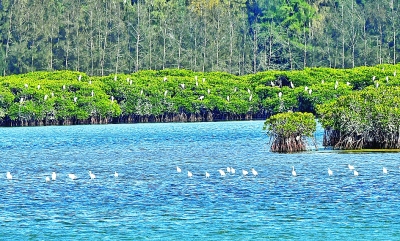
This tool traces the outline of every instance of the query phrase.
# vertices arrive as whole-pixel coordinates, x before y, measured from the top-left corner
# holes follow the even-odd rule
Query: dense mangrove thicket
[[[81,72],[64,71],[48,72],[34,72],[26,74],[0,77],[0,121],[2,126],[53,125],[116,123],[231,120],[264,119],[274,114],[288,111],[316,113],[316,106],[371,85],[398,85],[400,80],[393,74],[400,65],[380,65],[375,67],[362,67],[351,69],[309,68],[299,71],[270,71],[242,76],[237,76],[220,72],[195,72],[187,70],[169,69],[157,71],[140,71],[130,74],[111,75],[103,77],[89,76]]]
[[[264,126],[264,130],[266,130],[271,142],[271,151],[275,152],[286,153],[305,151],[307,150],[307,137],[312,138],[315,144],[316,143],[313,134],[316,130],[316,123],[314,115],[312,113],[290,112],[280,113],[272,116],[265,121]]]
[[[354,149],[375,148],[396,149],[400,148],[400,86],[388,86],[382,87],[378,85],[369,87],[361,91],[352,93],[351,95],[342,96],[328,103],[319,106],[318,111],[322,125],[325,129],[324,142],[324,146],[332,146],[338,149]]]

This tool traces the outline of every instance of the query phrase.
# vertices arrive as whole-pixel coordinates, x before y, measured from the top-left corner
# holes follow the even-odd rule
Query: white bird
[[[24,87],[27,88],[28,88],[28,84],[24,84]]]
[[[198,87],[198,81],[196,79],[196,87]]]
[[[190,179],[193,175],[189,170],[188,172],[188,176]]]
[[[114,102],[114,96],[111,96],[111,102]]]
[[[56,172],[52,172],[52,179],[53,181],[56,180]]]
[[[7,172],[6,174],[6,178],[9,180],[13,179],[12,178],[12,176],[10,172]]]
[[[354,166],[349,164],[348,163],[348,167],[350,170],[354,170]]]
[[[91,94],[91,96],[94,97],[94,91],[92,89]]]
[[[44,97],[44,101],[46,101],[48,99],[48,95],[46,94]]]
[[[50,182],[50,178],[49,177],[45,177],[46,182]]]
[[[350,82],[346,82],[346,85],[349,86],[352,84]]]
[[[275,85],[271,80],[271,86],[274,87]]]
[[[237,91],[237,87],[235,87],[234,90],[235,93]]]
[[[335,85],[334,89],[336,90],[337,89],[339,84],[337,80],[335,83]]]
[[[167,77],[164,77],[163,81],[166,82],[167,81]]]
[[[379,82],[375,82],[377,83],[375,85],[377,89],[379,86]]]
[[[389,82],[389,76],[386,76],[386,82]]]
[[[114,81],[117,81],[117,75],[114,76]]]
[[[279,98],[283,97],[282,96],[282,92],[279,92],[278,95]]]
[[[206,178],[209,178],[210,176],[210,175],[207,171],[205,174]]]
[[[205,83],[205,78],[202,78],[202,82]]]
[[[251,170],[253,175],[256,176],[258,175],[258,173],[253,167]]]
[[[74,102],[77,102],[77,97],[74,97],[73,101],[74,99]]]
[[[249,97],[249,101],[251,101],[253,96],[252,97],[252,93]]]
[[[143,88],[140,93],[140,95],[143,95]]]
[[[180,169],[177,165],[176,169],[178,173],[181,173],[181,167]]]
[[[74,174],[68,174],[68,177],[73,180],[77,179],[77,176]]]
[[[227,172],[230,173],[231,171],[230,167],[227,167]]]
[[[219,172],[222,177],[224,177],[226,175],[225,172],[221,169],[220,168]]]
[[[290,81],[290,85],[293,90],[295,87],[293,83],[291,82]]]
[[[183,83],[179,85],[182,87],[180,88],[185,89],[185,84]]]
[[[90,179],[95,179],[96,178],[95,174],[93,174],[90,170],[89,173]]]
[[[39,90],[41,86],[39,84],[37,87],[38,91]]]
[[[81,81],[82,75],[79,75],[78,80],[79,81]]]
[[[51,96],[54,97],[54,92],[51,92]]]
[[[308,91],[311,96],[312,93],[312,89],[309,89]]]
[[[24,101],[24,98],[22,96],[20,99],[20,100],[21,105]]]
[[[118,177],[119,175],[115,170],[114,177]]]
[[[354,176],[359,176],[359,174],[355,169],[354,172]]]
[[[209,95],[211,93],[210,89],[208,89],[207,92]]]
[[[373,76],[372,79],[374,82],[376,78],[376,76]]]
[[[324,84],[324,80],[322,80],[321,83]]]
[[[66,88],[66,86],[64,84],[62,88],[63,88],[64,91]]]
[[[305,91],[308,91],[308,87],[306,85],[305,87]]]
[[[383,173],[385,174],[389,173],[388,172],[387,168],[383,167]]]
[[[297,174],[294,168],[294,166],[292,166],[292,176],[297,176]]]
[[[242,172],[242,173],[245,177],[248,173],[249,172],[243,169]]]
[[[202,100],[204,99],[204,98],[203,94],[202,96],[201,96],[197,99]]]
[[[92,81],[90,79],[88,83],[91,85],[92,83]]]
[[[333,171],[329,168],[328,169],[328,175],[331,176],[333,175]]]
[[[235,174],[236,171],[235,170],[232,166],[231,169],[231,173],[234,174]]]
[[[168,92],[168,90],[165,90],[164,95],[164,97],[166,97]]]
[[[230,101],[230,97],[228,95],[227,97],[227,101],[229,102]]]
[[[251,94],[251,90],[248,88],[247,90],[249,94]]]
[[[394,71],[393,76],[396,76],[396,71]]]

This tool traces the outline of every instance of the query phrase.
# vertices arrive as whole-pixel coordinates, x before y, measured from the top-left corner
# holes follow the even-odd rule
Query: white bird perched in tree
[[[55,181],[56,179],[56,175],[57,177],[56,172],[52,172],[52,180]]]
[[[180,88],[185,89],[185,84],[183,83],[179,85],[182,87]]]
[[[51,92],[51,96],[54,97],[54,92]]]
[[[308,87],[306,85],[305,87],[305,91],[308,91]]]
[[[359,176],[359,175],[358,171],[354,170],[353,174],[354,172],[354,176]]]
[[[92,89],[91,94],[91,96],[94,97],[94,91]]]
[[[198,82],[197,79],[195,85],[196,83],[196,87],[198,87]]]
[[[230,97],[228,95],[227,97],[227,101],[229,102],[230,101]]]
[[[164,97],[166,97],[168,92],[168,90],[165,90],[164,95]]]
[[[74,102],[77,102],[77,97],[75,97],[73,98]]]
[[[294,166],[292,166],[292,176],[297,176],[297,174],[294,168]]]
[[[278,95],[279,98],[283,97],[282,96],[282,92],[279,92]]]
[[[114,102],[114,96],[111,96],[111,102]]]
[[[329,168],[328,169],[328,175],[331,176],[333,175],[333,171]]]
[[[274,81],[269,82],[271,83],[271,87],[274,87],[276,85],[272,82]]]
[[[352,84],[350,82],[346,82],[346,85],[349,86]]]
[[[193,175],[192,172],[188,171],[188,176],[190,179]]]
[[[126,79],[129,84],[130,79],[129,77]]]
[[[293,90],[295,87],[293,83],[292,82],[291,80],[290,85]]]
[[[252,97],[252,93],[249,97],[249,101],[251,101],[253,96]]]
[[[234,87],[234,92],[237,92],[237,87]]]
[[[334,89],[336,90],[337,89],[339,84],[337,80],[335,83]]]
[[[13,179],[12,178],[12,176],[10,172],[7,172],[6,174],[6,178],[9,180]]]
[[[48,182],[50,182],[50,178],[49,177],[45,177],[45,181]]]
[[[22,96],[20,99],[20,103],[21,105],[24,101],[24,98]]]
[[[206,79],[204,78],[203,78],[202,81],[204,84]]]
[[[143,88],[140,92],[140,95],[143,95]]]
[[[394,70],[393,76],[396,76],[397,72],[395,71]]]
[[[114,76],[114,81],[117,81],[117,75]]]
[[[324,84],[324,80],[321,80],[321,83]]]
[[[38,91],[39,90],[41,86],[39,84],[37,87]]]
[[[79,75],[78,77],[78,81],[81,81],[82,75]]]
[[[309,89],[308,92],[311,96],[312,93],[312,89]]]
[[[258,175],[258,173],[253,167],[251,170],[253,175],[256,176]]]
[[[248,88],[247,90],[249,94],[251,94],[251,90]]]
[[[387,168],[383,167],[383,173],[385,174],[389,173],[388,172]]]
[[[178,173],[181,173],[181,167],[180,169],[177,165],[176,169]]]
[[[25,83],[24,86],[26,88],[28,88],[28,84]]]
[[[242,172],[243,176],[246,176],[248,173],[249,172],[243,169]]]
[[[222,177],[224,177],[226,175],[225,172],[221,169],[220,168],[219,172]]]
[[[208,89],[207,92],[209,95],[211,93],[210,89]]]
[[[131,81],[130,79],[129,84],[132,85],[132,80]]]
[[[92,83],[92,81],[90,79],[88,83],[91,85]]]
[[[163,81],[166,82],[167,81],[167,77],[164,77]]]
[[[206,178],[209,178],[210,176],[210,175],[207,171],[205,174]]]
[[[378,88],[379,87],[379,83],[378,80],[375,84],[375,87]]]
[[[89,173],[90,179],[95,179],[96,178],[95,174],[93,174],[90,170]]]
[[[202,96],[201,96],[197,99],[202,100],[204,99],[204,98],[203,94]]]
[[[48,98],[48,95],[46,94],[44,97],[45,102]]]
[[[373,76],[372,79],[374,82],[376,78],[376,76]]]
[[[66,88],[66,86],[64,84],[62,88],[63,88],[64,91]]]
[[[74,174],[68,174],[68,177],[72,180],[78,179],[76,178],[78,177]]]
[[[388,84],[389,80],[389,76],[386,76],[386,81]]]

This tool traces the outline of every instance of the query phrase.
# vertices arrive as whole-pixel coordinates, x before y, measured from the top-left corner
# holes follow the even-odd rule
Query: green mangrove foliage
[[[318,112],[320,116],[320,121],[325,130],[323,146],[330,146],[339,149],[386,148],[384,149],[400,148],[400,87],[396,86],[391,86],[383,87],[378,85],[374,87],[369,87],[361,91],[352,93],[351,95],[347,95],[318,106]]]
[[[399,80],[394,74],[399,65],[381,65],[374,67],[362,67],[349,70],[322,68],[314,68],[301,71],[270,71],[244,76],[237,76],[221,72],[195,72],[187,70],[169,69],[157,71],[148,70],[127,74],[112,75],[101,77],[87,75],[81,72],[66,71],[46,72],[34,72],[26,74],[0,77],[0,125],[5,126],[85,124],[111,123],[190,121],[238,120],[251,119],[264,119],[275,114],[289,111],[316,113],[316,105],[325,103],[369,86],[383,85],[394,86],[399,84]]]
[[[264,130],[266,130],[269,137],[270,137],[271,149],[274,152],[287,153],[303,151],[307,150],[307,137],[311,138],[315,145],[315,140],[313,134],[316,130],[316,123],[314,115],[311,113],[291,112],[287,112],[274,115],[267,119],[264,124]]]

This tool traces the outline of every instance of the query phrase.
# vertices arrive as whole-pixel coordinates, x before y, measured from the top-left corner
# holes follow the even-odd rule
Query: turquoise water
[[[397,153],[344,153],[324,149],[298,154],[275,154],[269,152],[268,139],[262,129],[263,121],[244,122],[145,124],[12,128],[0,128],[0,151],[0,240],[361,240],[400,240],[400,171]],[[221,177],[217,170],[232,166],[237,172]],[[361,176],[355,177],[347,167],[349,163],[354,165]],[[50,177],[52,171],[57,171],[57,180],[46,183],[45,176]],[[79,178],[73,181],[68,178],[68,173],[75,173]],[[298,177],[291,176],[291,166],[296,168]],[[96,180],[89,179],[89,170],[96,174]],[[5,173],[11,171],[13,179],[7,181]],[[242,168],[250,172],[245,178],[241,174]],[[255,178],[250,171],[254,167],[259,175]],[[334,176],[328,176],[327,168],[333,169]],[[320,129],[316,136],[321,143],[322,133]],[[389,170],[387,176],[381,172],[384,166]],[[194,173],[192,178],[187,178],[187,171]],[[182,173],[176,173],[176,165],[182,169]],[[113,176],[115,170],[119,173],[118,179]],[[205,171],[210,173],[210,178],[205,178]]]

